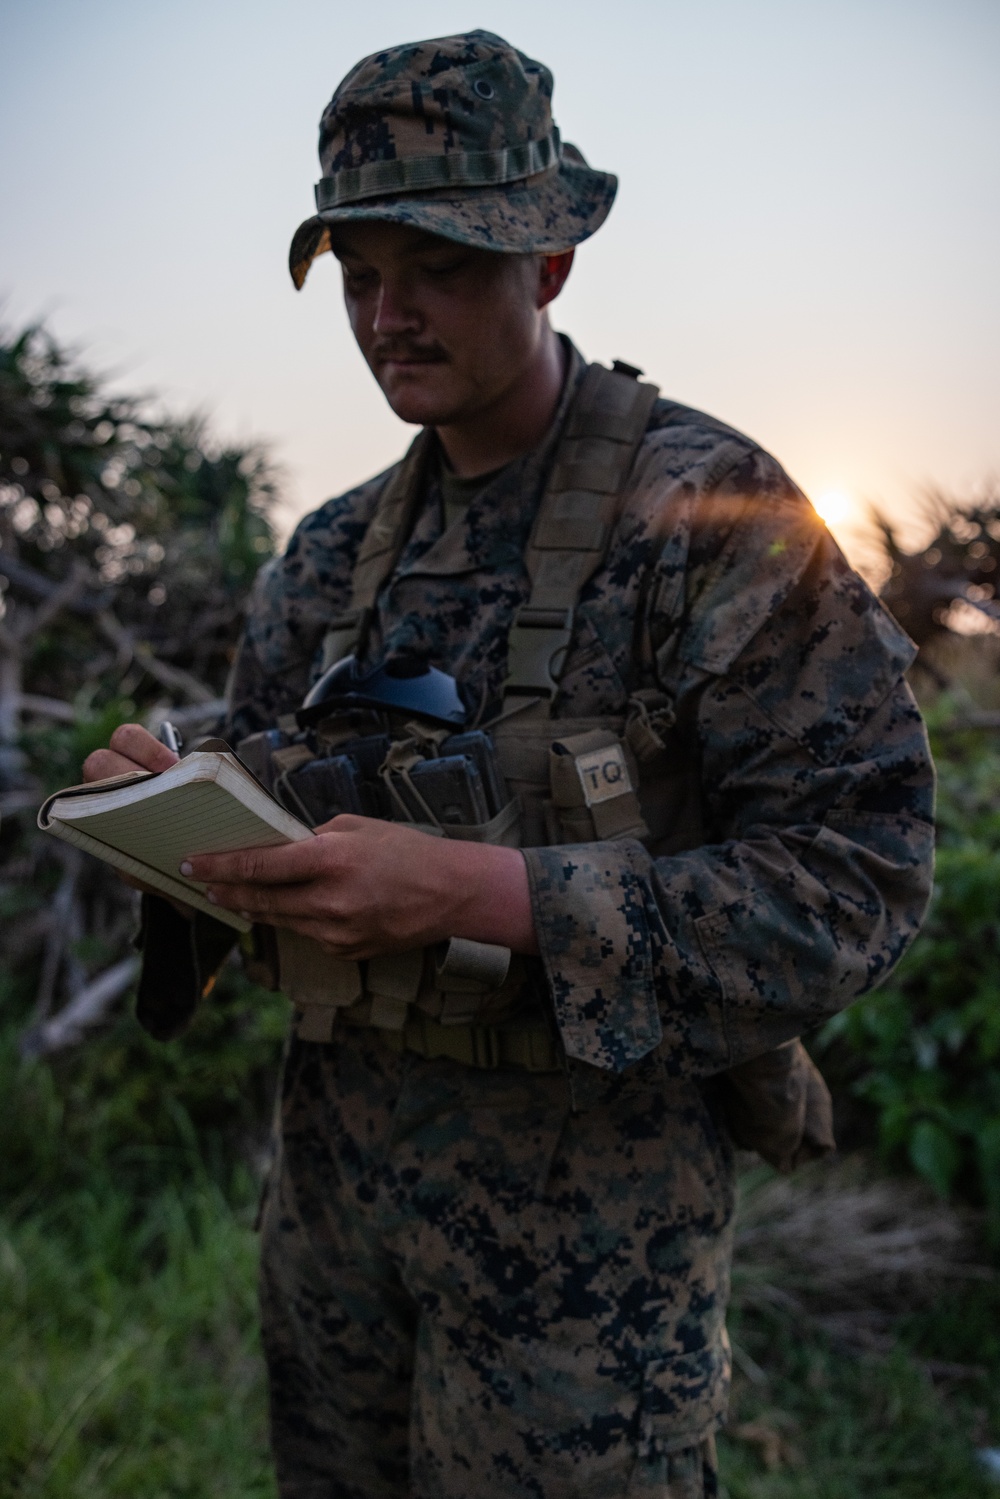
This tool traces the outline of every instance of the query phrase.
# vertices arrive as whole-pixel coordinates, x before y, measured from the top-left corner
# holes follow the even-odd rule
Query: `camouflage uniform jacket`
[[[808,502],[773,459],[745,437],[703,414],[661,398],[653,410],[603,563],[584,590],[553,716],[622,716],[635,692],[652,693],[668,753],[657,762],[670,768],[643,795],[669,803],[668,832],[650,848],[630,840],[525,850],[545,983],[568,1057],[617,1073],[655,1050],[674,1079],[708,1077],[800,1034],[884,979],[918,929],[930,890],[934,776],[923,725],[903,676],[915,649],[848,564]],[[571,345],[569,374],[552,430],[539,449],[502,469],[444,535],[434,463],[424,463],[424,498],[407,545],[380,596],[367,650],[370,663],[416,651],[458,678],[470,702],[499,702],[512,615],[529,593],[522,554],[582,361]],[[305,517],[283,556],[263,569],[231,683],[231,737],[237,741],[297,705],[315,674],[327,621],[348,607],[353,563],[390,470]],[[416,441],[432,454],[434,439],[426,432]]]

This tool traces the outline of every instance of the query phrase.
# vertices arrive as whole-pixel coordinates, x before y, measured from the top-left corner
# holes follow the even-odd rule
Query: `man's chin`
[[[385,399],[401,421],[407,421],[416,427],[447,427],[449,422],[456,420],[456,403],[432,394],[409,390],[401,391],[385,391]]]
[[[456,399],[455,393],[444,388],[445,383],[432,375],[424,378],[409,375],[402,378],[394,377],[380,379],[379,383],[390,407],[399,418],[407,423],[426,426],[445,425],[462,403]],[[430,370],[440,367],[426,366]]]

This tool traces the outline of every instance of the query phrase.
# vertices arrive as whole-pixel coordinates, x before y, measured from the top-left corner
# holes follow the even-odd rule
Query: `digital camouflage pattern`
[[[922,722],[902,676],[913,648],[846,563],[822,523],[777,464],[750,441],[703,414],[661,399],[639,452],[607,557],[586,587],[554,712],[558,717],[623,716],[634,693],[645,692],[667,749],[641,791],[657,840],[526,849],[542,961],[533,960],[567,1055],[566,1077],[484,1072],[392,1053],[375,1034],[341,1026],[329,1048],[294,1042],[285,1085],[285,1150],[265,1216],[264,1297],[277,1448],[286,1495],[406,1494],[403,1426],[413,1416],[414,1499],[469,1493],[467,1472],[492,1495],[562,1495],[624,1492],[668,1494],[669,1466],[703,1467],[690,1451],[720,1420],[729,1370],[724,1328],[733,1203],[732,1149],[720,1121],[715,1075],[808,1029],[886,976],[917,929],[930,891],[934,778]],[[522,554],[582,360],[573,350],[566,390],[547,443],[500,472],[444,534],[433,437],[416,439],[424,500],[405,550],[380,598],[369,642],[370,664],[415,651],[456,676],[487,717],[501,698],[508,626],[529,592]],[[297,705],[316,672],[326,623],[348,607],[354,560],[388,473],[315,511],[260,578],[232,681],[232,737],[239,740]]]
[[[289,265],[296,287],[301,288],[313,258],[330,248],[329,226],[361,219],[398,222],[483,249],[521,253],[557,253],[581,242],[603,223],[615,198],[617,178],[589,167],[576,147],[562,143],[551,114],[552,72],[489,31],[477,31],[386,49],[363,59],[341,82],[320,121],[319,151],[322,177],[316,188],[317,214],[301,225],[292,242]]]
[[[473,1492],[508,1499],[704,1499],[717,1493],[711,1430],[720,1416],[728,1357],[723,1324],[733,1192],[731,1146],[696,1089],[670,1081],[654,1058],[619,1076],[600,1074],[586,1109],[574,1111],[568,1077],[483,1071],[395,1054],[376,1031],[344,1026],[333,1046],[293,1042],[285,1073],[281,1151],[264,1218],[263,1325],[271,1382],[273,1447],[284,1499],[469,1499]]]

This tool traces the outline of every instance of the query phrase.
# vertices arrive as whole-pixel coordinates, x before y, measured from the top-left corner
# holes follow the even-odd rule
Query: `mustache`
[[[448,357],[443,347],[435,341],[426,344],[406,338],[393,337],[379,340],[372,348],[371,357],[374,362],[382,362],[397,360],[433,363],[446,361]]]

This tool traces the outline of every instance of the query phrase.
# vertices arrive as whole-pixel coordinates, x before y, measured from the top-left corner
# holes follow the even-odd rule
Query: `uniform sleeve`
[[[635,840],[526,850],[538,938],[559,1028],[569,1055],[605,1069],[622,1070],[662,1043],[667,1068],[676,1075],[709,1075],[770,1050],[820,1022],[886,977],[918,930],[930,893],[933,851],[933,769],[922,719],[902,674],[913,650],[823,529],[795,582],[763,621],[744,609],[752,633],[727,662],[722,646],[726,599],[694,611],[670,649],[678,713],[691,715],[707,833],[705,846],[657,859]],[[761,577],[766,561],[745,544],[733,550],[745,575]]]

